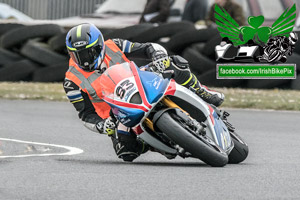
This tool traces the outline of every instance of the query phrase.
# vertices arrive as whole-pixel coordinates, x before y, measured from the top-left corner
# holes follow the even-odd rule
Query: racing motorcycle
[[[235,131],[235,129],[227,120],[229,113],[225,111],[221,111],[212,105],[208,104],[190,90],[178,84],[172,78],[163,78],[162,74],[139,69],[134,62],[124,63],[112,66],[103,73],[100,82],[104,99],[111,107],[114,115],[118,121],[124,125],[133,129],[139,139],[143,141],[156,151],[164,155],[168,158],[174,158],[177,156],[184,158],[190,157],[197,158],[211,166],[218,167],[224,166],[228,163],[239,163],[245,160],[248,154],[248,146],[240,136]]]

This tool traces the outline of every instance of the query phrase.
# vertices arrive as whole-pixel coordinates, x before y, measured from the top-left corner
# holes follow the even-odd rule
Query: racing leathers
[[[105,41],[105,50],[106,52],[104,60],[99,69],[92,72],[85,71],[78,67],[72,59],[70,59],[69,66],[63,85],[68,98],[78,112],[79,117],[87,128],[95,132],[101,132],[98,127],[99,124],[109,117],[114,118],[110,111],[110,107],[102,99],[102,93],[99,85],[95,84],[105,70],[107,68],[115,64],[129,61],[126,56],[150,59],[154,61],[167,58],[168,60],[167,52],[162,46],[152,43],[133,43],[127,40],[119,39],[114,39]],[[194,91],[205,100],[218,100],[217,104],[221,104],[224,98],[222,94],[215,92],[208,92],[207,88],[201,85],[195,76],[190,72],[187,61],[180,57],[173,57],[173,61],[177,64],[176,65],[165,62],[163,72],[169,73],[176,82]],[[142,141],[137,140],[135,135],[132,130],[119,123],[117,133],[112,136],[113,145],[118,157],[126,161],[132,161],[142,153],[146,152],[147,148]]]

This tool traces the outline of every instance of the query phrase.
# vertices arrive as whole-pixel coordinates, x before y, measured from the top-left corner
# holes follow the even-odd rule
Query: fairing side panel
[[[189,103],[193,105],[198,105],[197,107],[202,111],[205,116],[206,117],[207,117],[211,114],[210,113],[209,109],[206,104],[203,100],[191,91],[184,87],[178,84],[176,84],[176,90],[174,96],[178,97],[182,99],[183,99]]]
[[[142,126],[143,133],[141,133],[138,137],[147,142],[147,144],[148,144],[163,152],[169,153],[172,154],[177,154],[177,150],[176,150],[172,148],[171,148],[160,141],[154,137],[146,131],[145,130]]]
[[[205,124],[207,125],[206,131],[206,135],[212,139],[213,139],[216,144],[217,144],[226,151],[227,151],[232,148],[230,136],[227,130],[228,129],[223,127],[225,126],[223,123],[219,118],[215,112],[210,106],[191,91],[184,87],[178,84],[176,84],[176,90],[174,94],[174,96],[178,97],[184,100],[193,105],[197,105],[196,107],[202,111],[206,118]]]

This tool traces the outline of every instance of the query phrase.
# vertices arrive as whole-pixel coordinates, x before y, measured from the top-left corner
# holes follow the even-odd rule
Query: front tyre
[[[207,136],[197,135],[197,136],[187,129],[185,122],[180,120],[176,115],[172,113],[164,112],[157,121],[156,124],[157,128],[164,133],[174,142],[184,149],[186,151],[192,154],[192,156],[198,158],[209,165],[216,167],[220,167],[225,166],[228,162],[228,157],[226,153],[221,149],[211,140]]]
[[[248,146],[237,133],[233,132],[230,132],[231,138],[234,143],[234,147],[228,156],[230,165],[231,164],[237,164],[244,161],[247,157],[249,152],[249,150]]]

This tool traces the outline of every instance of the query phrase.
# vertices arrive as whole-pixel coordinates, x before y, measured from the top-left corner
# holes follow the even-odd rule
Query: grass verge
[[[237,108],[263,109],[282,110],[291,110],[300,111],[300,91],[288,90],[280,90],[276,89],[270,90],[244,89],[228,88],[214,88],[215,90],[220,91],[224,93],[226,97],[225,101],[222,107]],[[58,101],[68,101],[66,97],[65,93],[63,89],[62,83],[35,83],[19,82],[15,83],[7,82],[0,82],[0,99],[26,99],[35,100]]]

